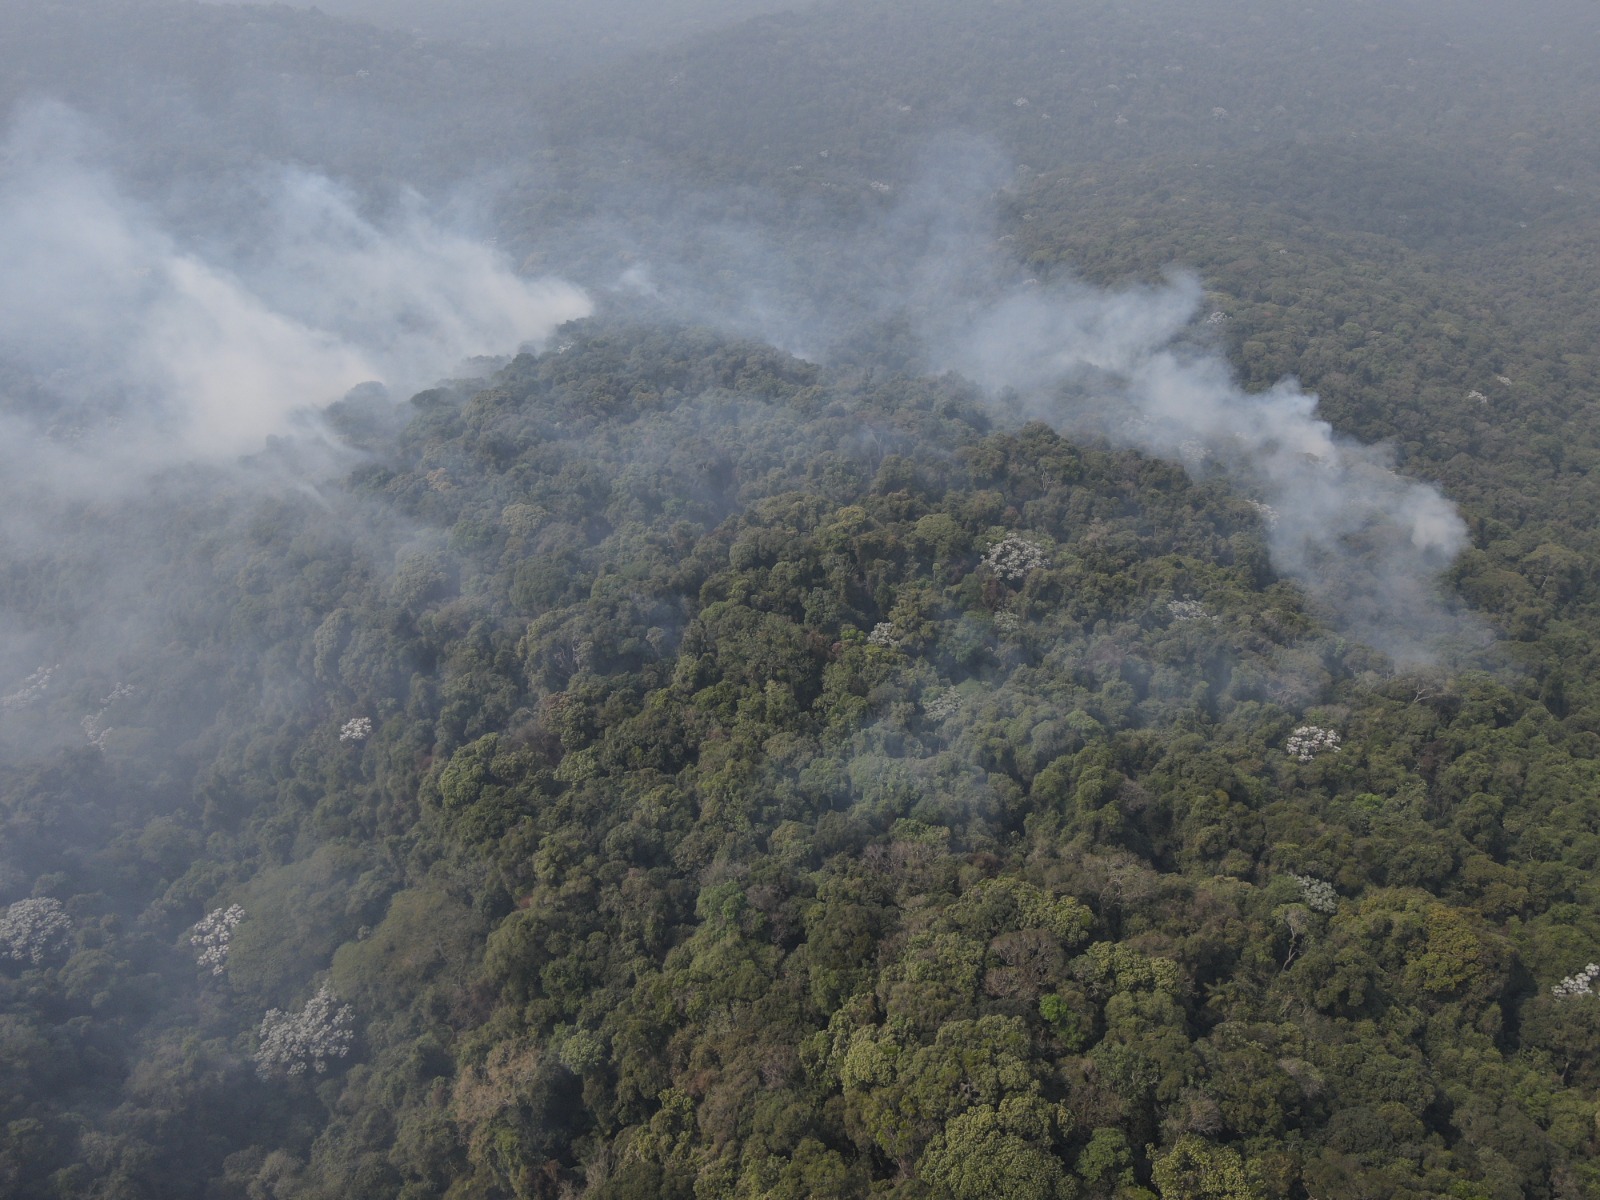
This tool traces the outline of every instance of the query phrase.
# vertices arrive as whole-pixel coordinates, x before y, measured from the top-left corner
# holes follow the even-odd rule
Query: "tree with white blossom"
[[[318,1074],[325,1073],[331,1061],[348,1056],[354,1037],[352,1007],[341,1003],[328,984],[324,984],[299,1012],[291,1013],[273,1009],[264,1016],[258,1035],[259,1040],[255,1058],[258,1073],[263,1079],[275,1076],[299,1077],[309,1070]]]
[[[1600,964],[1589,963],[1583,969],[1553,985],[1552,990],[1554,997],[1559,1000],[1583,996],[1592,996],[1597,994],[1593,986],[1596,979],[1600,977]]]
[[[363,741],[372,734],[373,724],[371,717],[360,716],[352,718],[341,727],[339,742],[358,742]]]
[[[1012,532],[993,546],[984,556],[982,562],[999,578],[1008,582],[1017,582],[1044,565],[1045,557],[1043,547]]]
[[[198,951],[197,961],[200,966],[208,968],[214,976],[224,974],[233,931],[245,914],[241,906],[234,904],[224,909],[220,908],[210,913],[193,927],[189,940],[191,945]]]
[[[0,954],[13,960],[36,965],[67,948],[73,924],[58,900],[50,898],[29,898],[12,903],[0,918]]]
[[[1246,504],[1255,512],[1262,523],[1268,530],[1275,529],[1278,523],[1279,515],[1276,509],[1269,505],[1255,500],[1246,500]]]
[[[1339,898],[1331,883],[1309,875],[1290,874],[1290,878],[1294,880],[1301,889],[1303,904],[1312,911],[1324,914],[1331,914],[1337,910]]]
[[[1317,756],[1325,752],[1337,752],[1340,747],[1340,736],[1337,732],[1314,725],[1304,725],[1294,729],[1285,746],[1286,753],[1302,762],[1310,762]]]
[[[877,623],[869,634],[867,640],[869,645],[892,649],[898,647],[901,641],[892,622],[885,621]]]
[[[82,718],[80,724],[90,745],[102,751],[106,748],[107,739],[112,730],[106,721],[107,714],[114,705],[138,694],[139,688],[135,685],[128,683],[118,683],[101,699],[99,710]]]
[[[11,711],[25,708],[37,702],[49,687],[55,674],[59,669],[59,664],[42,666],[27,677],[16,691],[0,697],[0,711]]]

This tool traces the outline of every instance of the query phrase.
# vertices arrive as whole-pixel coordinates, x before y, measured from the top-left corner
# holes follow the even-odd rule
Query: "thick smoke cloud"
[[[229,527],[285,491],[308,497],[328,513],[327,527],[384,571],[414,532],[323,485],[330,473],[348,469],[352,455],[324,428],[319,412],[358,384],[380,380],[396,400],[474,366],[465,360],[540,345],[561,324],[591,311],[587,296],[572,284],[519,277],[492,247],[432,217],[419,199],[406,200],[374,218],[334,182],[291,169],[228,179],[174,180],[173,188],[202,192],[203,204],[159,206],[122,185],[88,124],[61,106],[42,106],[18,120],[0,148],[0,613],[0,678],[8,753],[37,752],[59,739],[83,744],[76,719],[117,683],[154,671],[163,647],[221,619],[213,581],[164,574],[175,538],[229,538]],[[50,725],[42,714],[71,692],[80,708]],[[182,220],[197,209],[209,209],[213,220]]]
[[[489,246],[436,224],[414,199],[379,221],[364,216],[347,194],[326,179],[287,169],[256,184],[257,207],[239,222],[255,238],[250,246],[226,251],[215,244],[186,244],[92,162],[92,136],[69,111],[49,105],[24,117],[8,137],[0,180],[0,349],[6,408],[13,421],[33,419],[49,443],[29,450],[90,460],[96,477],[126,478],[183,460],[217,461],[250,452],[361,382],[379,380],[400,394],[458,370],[465,359],[540,343],[561,323],[589,313],[588,298],[568,283],[520,279]]]

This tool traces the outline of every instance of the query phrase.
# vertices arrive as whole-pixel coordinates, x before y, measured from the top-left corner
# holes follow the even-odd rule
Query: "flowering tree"
[[[1013,533],[1009,534],[986,553],[982,561],[998,578],[1008,582],[1017,582],[1024,578],[1032,571],[1044,566],[1044,551],[1038,544]]]
[[[1265,526],[1269,529],[1275,528],[1280,517],[1276,509],[1262,502],[1254,500],[1247,500],[1246,504],[1255,512]]]
[[[58,664],[42,666],[28,676],[19,689],[0,698],[0,711],[10,711],[25,708],[36,702],[50,686],[53,676],[59,668]]]
[[[95,713],[86,715],[81,719],[80,724],[90,744],[100,750],[104,750],[111,728],[106,722],[106,716],[111,707],[121,701],[136,695],[139,690],[137,686],[129,683],[119,683],[101,700],[99,710]]]
[[[297,1077],[309,1069],[318,1074],[324,1073],[330,1061],[348,1056],[353,1039],[353,1010],[348,1004],[341,1004],[329,985],[325,983],[298,1014],[272,1009],[265,1015],[259,1031],[259,1043],[255,1058],[258,1073],[264,1078],[279,1075]]]
[[[1325,752],[1338,752],[1340,744],[1340,736],[1337,732],[1313,725],[1305,725],[1294,729],[1285,746],[1286,753],[1302,762],[1309,762],[1319,754]]]
[[[1290,878],[1299,885],[1305,906],[1315,912],[1326,914],[1331,914],[1337,910],[1339,897],[1330,883],[1309,875],[1290,874]]]
[[[104,750],[111,728],[103,724],[102,714],[88,714],[81,719],[80,725],[90,745],[99,750]]]
[[[233,930],[246,914],[240,905],[234,904],[225,909],[214,910],[194,926],[189,939],[191,945],[198,949],[197,961],[201,967],[209,967],[213,975],[220,975],[224,973]]]
[[[364,741],[372,733],[373,723],[370,717],[361,716],[352,718],[341,727],[340,742]]]
[[[31,898],[12,903],[0,918],[0,953],[16,961],[39,965],[46,958],[66,948],[73,924],[58,901],[50,898]]]
[[[1556,999],[1568,999],[1581,996],[1591,996],[1596,994],[1593,987],[1596,978],[1600,976],[1600,964],[1590,963],[1573,975],[1565,978],[1551,988]]]

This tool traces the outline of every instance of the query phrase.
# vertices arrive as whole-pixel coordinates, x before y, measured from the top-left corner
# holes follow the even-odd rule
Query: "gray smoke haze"
[[[437,224],[415,198],[378,219],[362,214],[348,194],[326,179],[287,168],[261,180],[259,211],[248,216],[255,243],[221,258],[216,247],[186,244],[92,161],[93,134],[68,110],[49,104],[21,117],[7,139],[0,179],[0,364],[10,429],[7,450],[80,460],[95,479],[128,478],[181,461],[219,461],[258,449],[361,382],[380,380],[398,394],[428,385],[473,356],[510,353],[591,310],[585,294],[563,281],[521,279],[490,246]]]
[[[328,544],[353,547],[380,575],[413,549],[418,533],[323,484],[352,465],[352,453],[325,427],[321,411],[359,384],[381,381],[398,407],[413,391],[476,368],[466,361],[540,345],[561,324],[590,312],[589,298],[569,283],[520,277],[491,245],[454,227],[411,197],[374,216],[328,179],[284,167],[222,190],[236,220],[223,235],[178,225],[121,184],[88,123],[60,105],[43,105],[18,118],[4,141],[0,167],[0,695],[8,752],[32,754],[85,738],[76,717],[96,710],[83,695],[152,670],[166,644],[198,638],[219,619],[216,581],[164,573],[175,539],[230,539],[285,492],[305,497],[325,510]],[[58,663],[47,688],[19,684]],[[52,704],[65,705],[69,720],[43,718]]]
[[[1042,281],[1021,272],[1002,252],[993,199],[1003,190],[997,157],[979,145],[957,145],[944,170],[926,173],[894,220],[895,238],[922,248],[912,269],[912,312],[933,366],[963,373],[993,393],[1013,392],[1025,410],[1071,435],[1091,435],[1183,464],[1193,478],[1222,474],[1259,505],[1274,569],[1300,585],[1328,623],[1386,653],[1403,668],[1430,664],[1449,652],[1482,645],[1483,629],[1449,608],[1439,588],[1441,574],[1468,544],[1466,523],[1436,487],[1398,474],[1390,450],[1344,437],[1316,415],[1317,398],[1288,378],[1259,394],[1243,391],[1210,332],[1226,315],[1203,313],[1204,290],[1198,278],[1176,271],[1161,285],[1104,290],[1068,278]]]
[[[898,322],[918,335],[921,367],[955,370],[1061,428],[1181,461],[1196,476],[1222,472],[1260,504],[1275,568],[1303,586],[1333,624],[1408,664],[1429,661],[1448,640],[1474,631],[1439,599],[1437,577],[1466,544],[1465,525],[1438,490],[1398,474],[1387,451],[1338,437],[1293,380],[1256,395],[1240,390],[1223,358],[1196,335],[1203,292],[1192,277],[1120,292],[1028,278],[1004,251],[994,203],[1010,172],[991,145],[960,137],[923,152],[918,181],[900,188],[865,227],[806,239],[806,254],[774,246],[761,220],[716,221],[714,199],[640,194],[624,198],[600,224],[562,231],[570,246],[544,255],[620,305],[638,305],[756,335],[808,357],[835,358],[864,324]],[[330,180],[290,169],[259,178],[249,241],[188,243],[96,166],[93,132],[61,106],[43,106],[22,117],[9,136],[0,175],[0,368],[8,475],[103,489],[179,462],[225,462],[297,428],[356,384],[377,378],[402,395],[455,371],[470,356],[510,352],[591,311],[586,292],[569,283],[519,277],[490,246],[440,225],[415,197],[374,218]]]
[[[807,8],[814,0],[653,0],[648,5],[635,0],[317,0],[290,0],[290,7],[315,8],[330,15],[454,41],[517,45],[535,56],[541,68],[555,67],[563,73],[735,24],[758,14]],[[252,0],[210,0],[214,3],[243,4]]]
[[[1342,437],[1316,415],[1316,398],[1288,379],[1261,394],[1242,391],[1221,356],[1186,343],[1204,299],[1198,280],[1180,275],[1162,287],[1105,292],[1070,283],[1030,288],[1001,296],[974,313],[967,328],[944,339],[946,364],[994,390],[1013,389],[1038,413],[1067,431],[1088,432],[1183,464],[1195,477],[1221,472],[1260,504],[1273,563],[1278,572],[1302,585],[1335,626],[1373,645],[1406,666],[1433,659],[1444,642],[1470,629],[1441,602],[1438,576],[1467,545],[1467,528],[1453,506],[1435,487],[1397,474],[1388,450]]]
[[[997,211],[1012,171],[991,143],[958,135],[921,149],[913,181],[896,190],[878,218],[850,232],[826,231],[806,240],[804,257],[770,242],[755,222],[696,222],[691,228],[613,222],[584,236],[629,264],[608,290],[647,299],[675,315],[716,323],[825,361],[855,354],[859,330],[909,329],[917,346],[908,361],[917,370],[956,371],[985,387],[1007,413],[1044,419],[1070,436],[1091,436],[1182,463],[1195,478],[1222,474],[1258,505],[1275,570],[1300,585],[1328,623],[1410,667],[1481,647],[1486,633],[1478,623],[1452,610],[1439,588],[1440,575],[1468,544],[1466,524],[1437,488],[1398,473],[1390,450],[1344,438],[1316,414],[1317,398],[1289,379],[1260,394],[1243,391],[1216,344],[1200,280],[1175,272],[1163,285],[1104,290],[1069,279],[1034,279],[1010,256]],[[716,205],[703,195],[644,205],[647,212],[703,211]]]

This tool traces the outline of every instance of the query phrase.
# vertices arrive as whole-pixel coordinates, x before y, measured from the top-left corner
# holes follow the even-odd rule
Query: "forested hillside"
[[[768,350],[695,332],[595,329],[481,383],[421,394],[394,435],[354,399],[334,416],[371,454],[334,508],[287,494],[232,516],[218,502],[166,536],[162,569],[205,596],[168,655],[7,698],[10,728],[64,724],[106,697],[96,742],[8,772],[5,849],[12,886],[60,899],[66,925],[7,971],[9,1175],[18,1196],[117,1184],[127,1194],[183,1195],[207,1177],[283,1195],[544,1194],[583,1178],[596,1195],[865,1194],[878,1181],[937,1196],[1107,1194],[1140,1178],[1178,1196],[1200,1174],[1232,1192],[1439,1194],[1468,1179],[1490,1194],[1580,1194],[1588,1184],[1595,1004],[1548,993],[1594,954],[1592,712],[1528,678],[1391,674],[1380,659],[1317,628],[1266,562],[1259,511],[1222,484],[1192,484],[1176,466],[1067,442],[1039,424],[1007,429],[959,382],[835,378]],[[267,1010],[299,1011],[323,979],[351,1010],[349,1053],[261,1050]],[[235,904],[241,911],[208,959],[192,927]],[[394,545],[354,535],[388,513]]]
[[[553,145],[570,149],[608,145],[629,156],[634,175],[680,169],[700,187],[762,183],[816,196],[868,196],[871,182],[905,183],[918,138],[958,129],[993,135],[1020,168],[1091,173],[1106,164],[1147,162],[1165,177],[1148,190],[1178,189],[1180,163],[1251,189],[1285,212],[1314,211],[1321,221],[1420,238],[1467,232],[1505,233],[1516,222],[1594,201],[1600,150],[1594,130],[1599,32],[1591,7],[1554,0],[1511,13],[1483,4],[1308,3],[1287,8],[1258,0],[1224,0],[1176,9],[1099,2],[1062,7],[1011,1],[973,7],[950,0],[901,0],[877,5],[844,3],[766,18],[641,60],[602,88],[553,90],[539,96]]]
[[[94,4],[5,13],[57,65],[3,85],[14,100],[48,80],[90,113],[145,95],[125,133],[197,104],[196,182],[163,190],[162,212],[225,211],[235,169],[281,157],[332,170],[365,126],[240,118],[249,81],[318,79],[316,102],[382,82],[387,133],[343,165],[353,191],[497,162],[500,245],[590,288],[598,313],[405,399],[366,384],[242,458],[168,454],[128,478],[96,479],[95,436],[38,411],[64,384],[0,361],[4,431],[46,466],[4,481],[0,540],[0,1195],[228,1200],[1321,1198],[1573,1198],[1600,1195],[1600,504],[1591,289],[1596,222],[1592,14],[1543,3],[1515,30],[1475,9],[1314,5],[1292,19],[1234,0],[1177,18],[1109,5],[850,3],[772,17],[547,89],[498,51],[449,49],[281,8]],[[1328,595],[1364,554],[1428,556],[1376,517],[1342,531],[1313,565],[1286,557],[1288,510],[1241,461],[1280,449],[1231,429],[1164,460],[1134,372],[1079,363],[1039,386],[985,387],[954,346],[986,321],[1087,295],[1097,320],[1151,321],[1171,268],[1194,273],[1200,302],[1176,339],[1128,334],[1263,420],[1313,394],[1357,483],[1431,484],[1459,511],[1465,544],[1423,598],[1451,633],[1392,658],[1361,635],[1416,618],[1375,601],[1358,623]],[[134,40],[130,59],[169,93],[73,64],[72,19]],[[107,152],[131,189],[184,139]],[[1288,459],[1319,498],[1333,458]],[[142,433],[131,389],[110,438]]]

